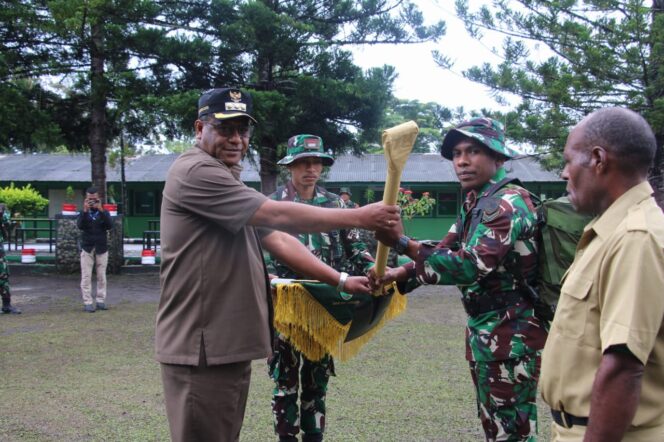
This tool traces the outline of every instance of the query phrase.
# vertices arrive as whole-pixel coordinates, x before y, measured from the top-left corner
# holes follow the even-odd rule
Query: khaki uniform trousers
[[[91,253],[81,250],[80,260],[81,268],[81,284],[80,284],[83,301],[85,305],[90,305],[94,302],[91,293],[92,288],[91,281],[93,266],[95,268],[97,279],[97,285],[96,302],[101,303],[105,303],[106,295],[106,271],[108,260],[108,252],[101,254],[96,254],[93,248]]]
[[[165,402],[172,442],[238,442],[243,421],[249,390],[251,374],[251,360],[221,365],[207,366],[205,362],[205,352],[201,351],[199,366],[161,364],[161,371]]]
[[[553,422],[552,423],[551,442],[582,442],[585,434],[586,428],[585,426],[574,426],[571,428],[565,428]],[[622,442],[645,442],[664,441],[664,425],[658,427],[642,429],[627,432],[623,437]]]

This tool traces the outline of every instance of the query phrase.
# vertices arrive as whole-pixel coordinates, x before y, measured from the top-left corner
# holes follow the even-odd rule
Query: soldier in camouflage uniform
[[[534,440],[537,432],[536,394],[541,352],[547,336],[546,325],[535,316],[531,298],[522,287],[524,280],[532,283],[537,274],[536,211],[526,189],[513,184],[506,184],[494,193],[492,204],[484,204],[478,226],[471,232],[470,219],[473,212],[492,186],[505,178],[504,162],[517,154],[504,145],[504,130],[501,123],[487,118],[477,118],[461,124],[447,134],[442,145],[442,155],[452,161],[466,198],[458,219],[440,243],[433,245],[414,241],[403,235],[401,227],[375,235],[379,240],[394,247],[400,253],[409,255],[415,262],[390,270],[376,283],[398,281],[403,294],[422,284],[457,285],[462,294],[462,301],[468,315],[466,331],[466,354],[476,391],[478,411],[487,441],[511,441]]]
[[[339,190],[339,195],[346,207],[351,208],[356,208],[360,205],[351,200],[352,194],[349,187],[341,187],[340,192]]]
[[[322,441],[325,427],[325,398],[329,377],[334,374],[333,358],[328,354],[319,361],[311,361],[299,352],[286,340],[277,334],[273,353],[269,366],[270,377],[275,381],[272,404],[275,428],[280,441],[296,441],[298,432],[302,429],[304,441]],[[336,208],[344,206],[342,200],[336,195],[317,185],[323,166],[331,166],[334,162],[333,157],[325,153],[321,138],[313,135],[297,135],[289,139],[287,155],[277,163],[288,167],[292,178],[286,185],[279,188],[270,197],[275,200],[292,201],[315,206]],[[373,260],[366,250],[364,243],[360,241],[358,229],[352,229],[297,235],[298,239],[318,258],[336,270],[358,275],[364,275]],[[298,274],[279,262],[272,260],[275,271],[281,278],[301,278]],[[300,406],[298,407],[298,390],[301,386]]]
[[[11,298],[9,280],[9,271],[5,255],[4,244],[5,237],[9,237],[7,233],[10,227],[10,215],[4,204],[0,203],[0,294],[2,301],[2,306],[1,310],[2,314],[19,314],[22,312],[11,304]]]

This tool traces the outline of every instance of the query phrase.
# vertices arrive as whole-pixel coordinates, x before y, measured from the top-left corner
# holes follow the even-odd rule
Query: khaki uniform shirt
[[[241,167],[230,168],[198,147],[194,147],[180,156],[172,165],[166,179],[161,210],[161,297],[156,320],[156,358],[160,363],[198,365],[201,345],[205,346],[206,361],[209,366],[265,358],[271,351],[267,279],[257,230],[246,223],[267,198],[258,192],[244,185],[239,178]],[[264,234],[271,231],[260,229]]]
[[[601,216],[591,221],[585,229],[576,251],[575,259],[564,279],[559,303],[543,353],[540,385],[543,398],[552,408],[583,417],[589,416],[592,386],[604,351],[611,346],[625,345],[645,366],[639,405],[632,423],[631,430],[664,425],[664,215],[652,196],[653,189],[645,182],[632,188],[612,204]]]

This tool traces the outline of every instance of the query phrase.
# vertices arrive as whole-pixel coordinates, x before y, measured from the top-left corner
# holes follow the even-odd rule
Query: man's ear
[[[200,120],[196,120],[194,124],[195,134],[196,141],[197,140],[199,140],[202,133],[203,126],[203,122]]]
[[[594,168],[597,173],[606,173],[608,169],[608,163],[609,156],[607,150],[601,146],[592,146],[590,153],[590,166]]]

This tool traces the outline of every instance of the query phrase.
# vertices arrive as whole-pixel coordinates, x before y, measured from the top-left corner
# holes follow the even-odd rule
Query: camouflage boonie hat
[[[288,141],[287,155],[278,162],[279,165],[289,165],[300,158],[313,157],[321,158],[324,166],[331,166],[335,161],[333,157],[325,152],[322,139],[318,136],[306,134],[292,136]]]
[[[453,159],[452,152],[454,147],[465,137],[476,139],[481,143],[490,149],[510,159],[518,155],[518,152],[510,148],[505,145],[505,133],[503,124],[496,120],[489,118],[481,117],[463,122],[453,129],[449,131],[445,137],[441,146],[441,153],[443,157],[449,160]]]
[[[341,187],[339,193],[340,195],[345,193],[349,195],[350,196],[352,196],[352,194],[349,187]]]

